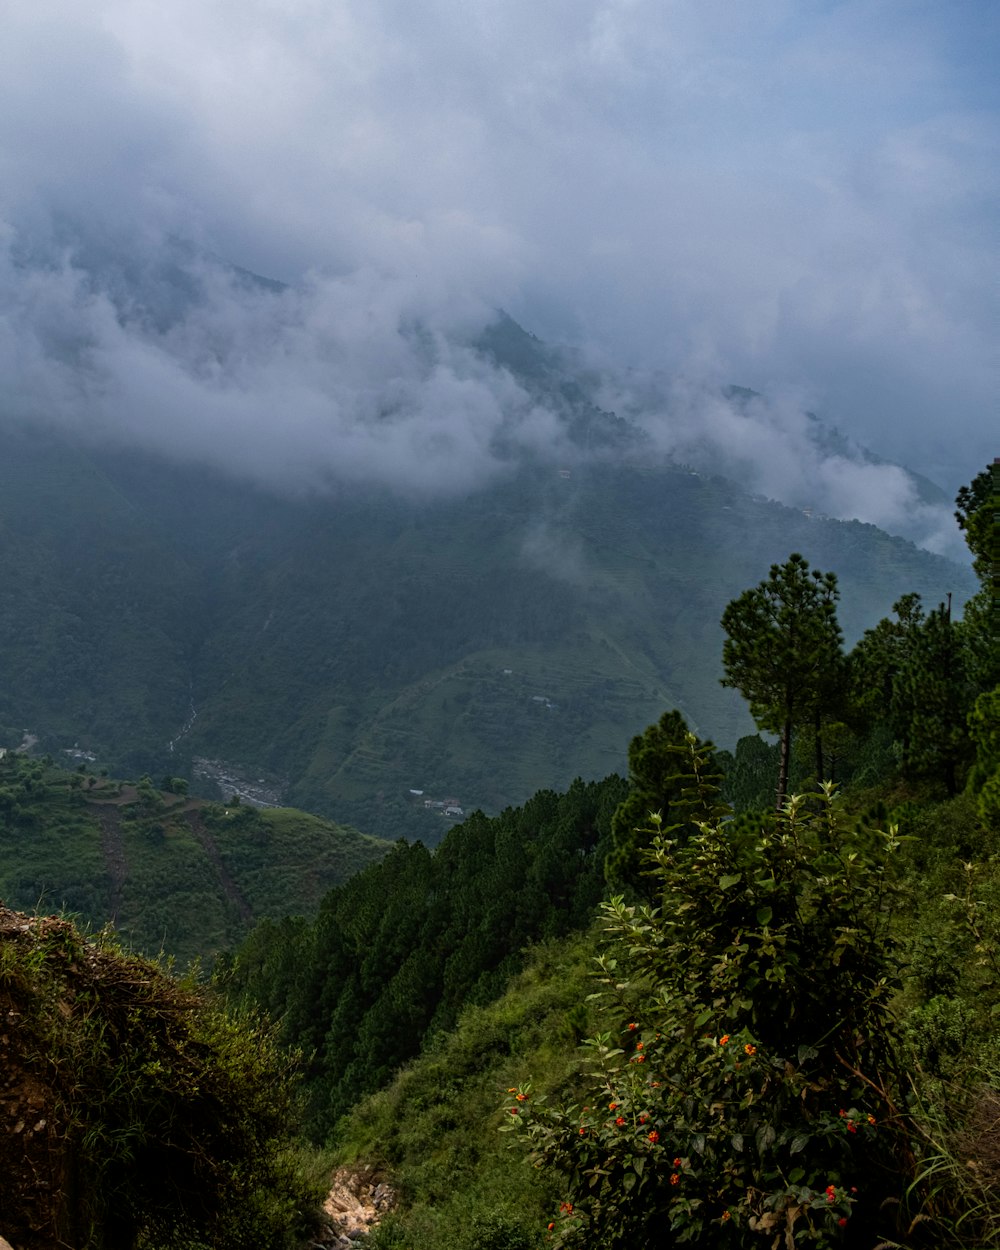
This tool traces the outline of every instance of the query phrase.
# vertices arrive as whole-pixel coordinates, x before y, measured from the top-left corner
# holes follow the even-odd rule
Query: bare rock
[[[332,1244],[340,1249],[351,1246],[375,1226],[386,1212],[393,1210],[397,1204],[397,1196],[391,1186],[371,1167],[339,1168],[332,1176],[330,1191],[323,1205],[331,1224],[336,1239]]]

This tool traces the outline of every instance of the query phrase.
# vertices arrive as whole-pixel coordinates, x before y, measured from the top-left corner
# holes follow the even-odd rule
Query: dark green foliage
[[[292,1247],[317,1220],[318,1196],[298,1177],[289,1153],[295,1118],[287,1056],[279,1053],[271,1030],[257,1019],[225,1015],[205,990],[173,980],[157,965],[120,951],[105,935],[87,941],[65,919],[35,919],[0,910],[0,1009],[4,1020],[5,1105],[24,1109],[21,1125],[8,1127],[0,1147],[0,1226],[15,1243],[43,1250],[70,1244],[84,1250],[242,1250]]]
[[[873,780],[892,774],[884,744],[891,741],[895,765],[909,778],[932,778],[953,797],[962,783],[974,753],[968,722],[978,695],[985,698],[1000,680],[1000,618],[992,605],[992,590],[986,586],[966,604],[963,620],[954,619],[950,602],[925,615],[918,594],[906,594],[894,606],[896,620],[885,619],[865,633],[850,655],[851,698],[846,717],[866,739],[867,758],[860,769]],[[959,492],[957,517],[968,538],[981,576],[985,578],[992,566],[987,558],[987,537],[993,533],[994,505],[992,474],[986,472]],[[982,759],[971,777],[974,788],[984,784]],[[879,754],[882,758],[880,767],[871,767]]]
[[[970,777],[970,785],[978,796],[980,817],[995,828],[1000,830],[1000,688],[979,696],[969,717],[970,734],[976,750],[976,762]]]
[[[896,683],[907,718],[902,754],[903,767],[918,775],[932,775],[942,781],[950,797],[957,792],[960,777],[971,759],[972,749],[968,731],[967,717],[976,693],[969,678],[967,656],[962,630],[952,620],[950,610],[942,605],[927,616],[916,631],[910,653],[902,668]]]
[[[491,819],[479,813],[451,831],[433,856],[422,845],[399,844],[389,856],[325,898],[314,924],[261,927],[245,943],[228,974],[232,992],[251,996],[281,1018],[284,1038],[312,1056],[308,1071],[312,1131],[321,1138],[359,1097],[383,1085],[400,1064],[417,1054],[426,1035],[452,1027],[463,1006],[494,1000],[521,964],[526,944],[585,926],[603,890],[603,868],[612,814],[623,795],[624,783],[613,777],[602,783],[575,782],[564,796],[542,791],[523,806]]]
[[[1000,684],[1000,603],[994,605],[994,594],[987,585],[968,601],[963,610],[961,629],[967,675],[974,687],[981,692],[990,690]]]
[[[759,735],[748,735],[739,739],[735,752],[723,768],[722,797],[738,812],[753,810],[765,810],[773,807],[777,790],[780,761],[780,743],[768,743]]]
[[[617,898],[604,906],[608,945],[600,960],[610,1030],[590,1042],[591,1056],[580,1061],[588,1082],[582,1106],[539,1097],[523,1085],[510,1103],[512,1130],[524,1132],[534,1161],[563,1175],[565,1199],[555,1219],[554,1245],[615,1247],[760,1245],[762,1236],[796,1246],[840,1244],[842,1223],[860,1225],[861,1245],[877,1241],[884,1199],[898,1193],[908,1150],[889,1004],[893,983],[889,859],[899,845],[892,835],[854,827],[838,818],[828,792],[818,815],[793,799],[783,815],[738,826],[715,818],[684,843],[654,834],[651,857],[662,893],[662,909],[635,908]]]
[[[985,583],[991,576],[993,571],[993,563],[998,557],[996,545],[995,513],[1000,504],[1000,486],[992,468],[987,468],[977,475],[969,485],[960,488],[956,500],[955,518],[973,555],[976,572]]]
[[[894,737],[904,740],[912,713],[901,678],[903,671],[909,666],[918,634],[925,620],[925,615],[918,595],[908,593],[892,606],[897,619],[885,618],[859,640],[850,655],[851,694],[854,714],[864,723],[880,722],[886,725]]]
[[[768,579],[744,593],[726,607],[721,620],[727,635],[723,648],[724,685],[735,687],[749,701],[751,713],[759,727],[781,736],[781,755],[776,798],[779,808],[788,789],[792,730],[810,726],[816,737],[816,780],[823,781],[822,726],[825,719],[837,719],[836,710],[845,675],[840,627],[836,617],[837,577],[811,569],[803,556],[794,552],[784,565],[772,565]]]
[[[682,827],[692,814],[691,810],[696,801],[691,794],[690,752],[687,741],[690,732],[681,714],[674,710],[664,713],[660,720],[632,740],[629,747],[629,794],[615,812],[612,821],[612,847],[605,866],[605,874],[612,887],[625,887],[644,893],[645,847],[650,816],[658,812],[665,825]],[[710,754],[712,745],[704,742],[700,747]]]

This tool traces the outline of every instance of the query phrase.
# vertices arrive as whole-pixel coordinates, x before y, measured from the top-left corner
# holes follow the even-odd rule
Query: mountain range
[[[753,727],[738,696],[720,687],[721,610],[792,550],[841,577],[840,617],[849,641],[883,617],[900,594],[916,590],[932,605],[952,592],[958,604],[974,590],[972,571],[867,524],[768,499],[739,478],[738,463],[664,456],[638,421],[600,406],[608,381],[499,315],[468,349],[509,378],[557,423],[559,437],[531,448],[495,433],[492,476],[471,486],[442,479],[434,492],[358,482],[280,491],[216,467],[7,411],[0,422],[0,578],[0,741],[14,747],[29,735],[36,751],[85,753],[117,775],[174,773],[194,778],[194,789],[217,795],[217,778],[385,836],[439,841],[451,821],[476,808],[494,812],[541,789],[623,770],[627,741],[671,706],[681,709],[698,732],[728,746]],[[878,463],[810,417],[816,453],[823,462]],[[718,397],[736,421],[759,396],[732,387]],[[912,477],[915,498],[939,503],[932,483]]]

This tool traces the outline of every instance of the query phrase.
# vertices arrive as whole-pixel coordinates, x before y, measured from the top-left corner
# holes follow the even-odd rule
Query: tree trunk
[[[781,749],[777,796],[777,810],[781,811],[787,795],[791,745],[792,724],[790,720],[786,719],[783,726],[781,738]]]
[[[815,715],[815,755],[816,777],[817,785],[821,785],[824,779],[823,751],[822,736],[822,713],[818,706]]]

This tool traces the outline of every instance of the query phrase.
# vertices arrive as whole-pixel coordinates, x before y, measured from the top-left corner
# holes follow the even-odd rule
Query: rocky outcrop
[[[342,1250],[352,1246],[380,1222],[382,1217],[397,1205],[397,1195],[381,1174],[372,1167],[339,1168],[332,1177],[331,1188],[323,1207],[330,1221],[330,1233],[324,1245]]]

